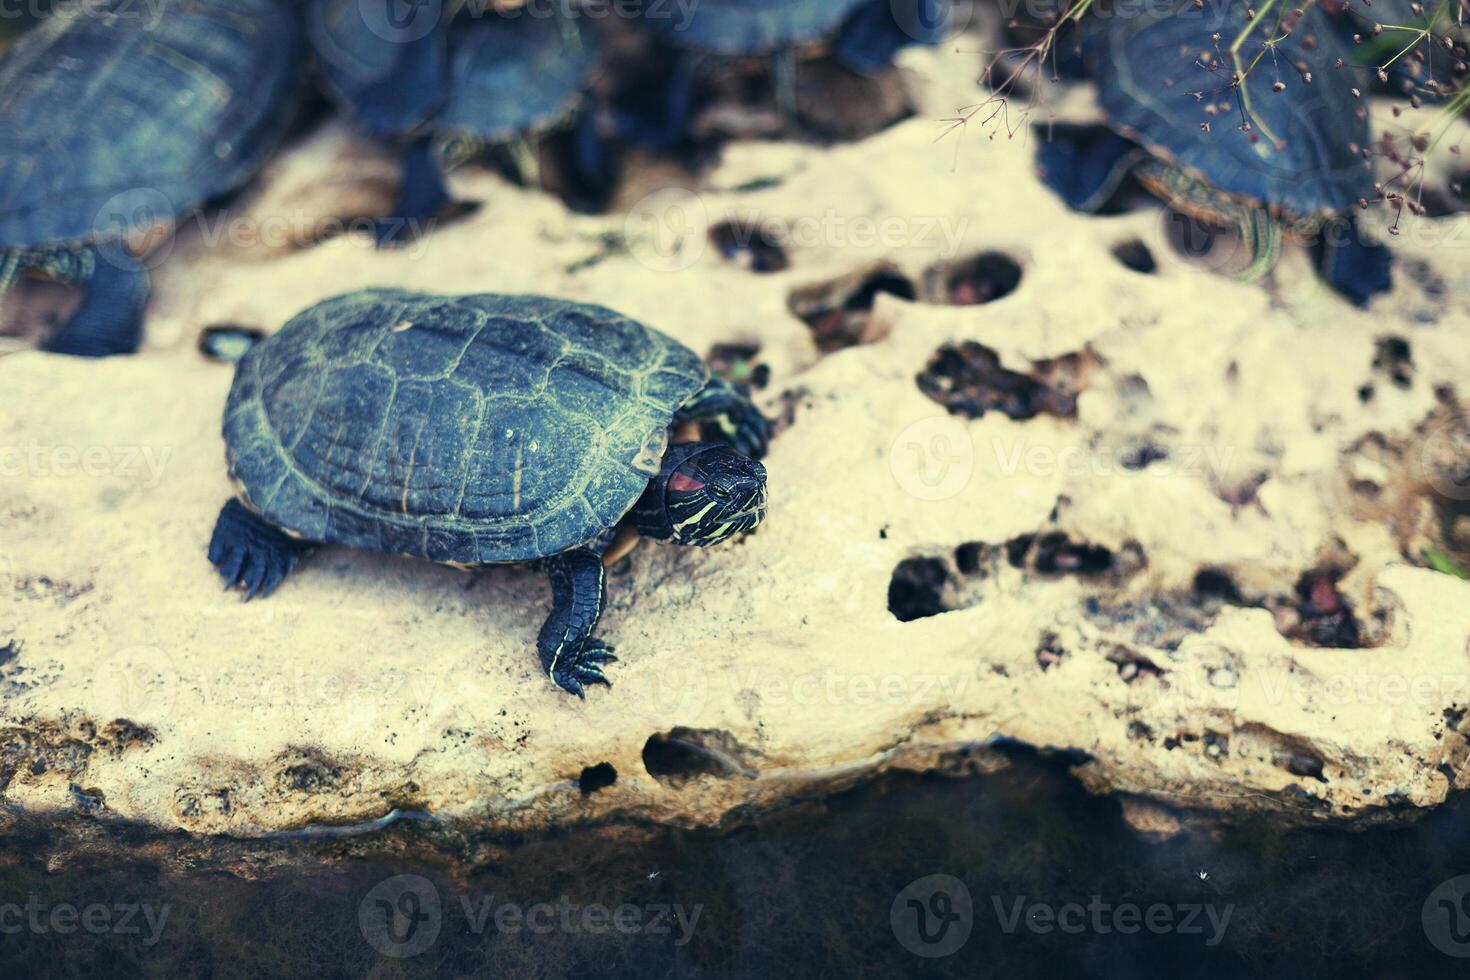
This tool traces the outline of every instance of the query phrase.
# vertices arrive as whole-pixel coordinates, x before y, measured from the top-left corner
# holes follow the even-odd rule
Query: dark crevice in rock
[[[1112,249],[1112,253],[1117,260],[1128,269],[1143,274],[1151,274],[1157,272],[1157,263],[1150,249],[1141,241],[1137,239],[1130,239],[1115,245]]]
[[[888,609],[902,623],[939,614],[948,610],[942,595],[945,586],[949,579],[949,574],[943,562],[937,558],[905,558],[895,569],[888,590]]]
[[[795,291],[788,300],[789,310],[811,328],[816,345],[822,352],[827,353],[881,339],[871,319],[871,313],[877,297],[881,292],[911,302],[918,296],[914,284],[897,270],[887,266],[880,266],[865,273]]]
[[[646,771],[657,780],[676,789],[701,775],[724,779],[737,777],[752,778],[759,774],[754,764],[756,755],[740,743],[731,732],[715,729],[693,729],[680,726],[666,733],[653,734],[645,743],[642,758]]]
[[[996,351],[968,340],[958,346],[948,345],[940,348],[917,379],[919,390],[953,414],[969,418],[981,418],[988,411],[997,411],[1014,420],[1027,420],[1044,413],[1064,418],[1075,418],[1077,397],[1085,374],[1096,361],[1089,353],[1073,354],[1032,363],[1029,374],[1004,368]]]
[[[738,220],[721,223],[710,230],[710,240],[725,259],[754,273],[763,274],[782,271],[790,267],[790,259],[777,231],[766,223]]]
[[[979,541],[962,543],[947,555],[913,556],[898,562],[889,584],[888,609],[899,621],[906,622],[980,604],[993,588],[1014,591],[1034,579],[1052,579],[1070,575],[1099,580],[1125,578],[1147,565],[1146,556],[1138,545],[1130,541],[1117,551],[1085,542],[1073,542],[1062,532],[1021,535],[998,546]],[[1018,581],[1012,571],[1007,582],[999,584],[992,582],[1006,565],[1023,573]],[[1058,649],[1052,663],[1065,652]],[[1038,648],[1038,659],[1045,659]]]
[[[1019,263],[1004,253],[990,251],[956,263],[945,263],[931,267],[924,275],[926,301],[939,304],[962,306],[982,305],[1002,298],[1014,292],[1021,282],[1023,271]]]
[[[606,762],[603,762],[583,768],[578,781],[580,792],[584,795],[589,795],[616,783],[618,775],[614,766]]]

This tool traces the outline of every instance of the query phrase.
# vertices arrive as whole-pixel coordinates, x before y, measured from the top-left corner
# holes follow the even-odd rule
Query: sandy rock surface
[[[421,810],[460,827],[537,829],[574,822],[643,821],[718,826],[893,766],[946,769],[964,747],[1001,739],[1075,752],[1088,787],[1125,794],[1153,830],[1175,824],[1157,805],[1210,811],[1271,810],[1289,819],[1394,817],[1435,805],[1466,780],[1470,661],[1470,583],[1423,566],[1426,549],[1470,556],[1464,402],[1470,395],[1470,216],[1427,219],[1396,240],[1397,288],[1364,313],[1337,299],[1291,251],[1268,288],[1240,284],[1177,257],[1159,210],[1089,218],[1070,213],[1032,174],[1033,142],[972,132],[937,141],[939,118],[976,99],[974,51],[906,54],[920,114],[855,146],[736,145],[698,193],[670,190],[634,201],[629,215],[572,216],[553,199],[466,169],[452,183],[482,209],[402,252],[375,252],[350,221],[385,204],[394,171],[381,153],[329,125],[275,161],[252,198],[208,228],[185,228],[160,266],[146,353],[93,364],[26,351],[1,358],[0,788],[17,812],[136,821],[156,830],[249,836]],[[222,590],[203,553],[218,508],[230,495],[218,425],[231,370],[196,353],[199,331],[222,322],[272,330],[312,301],[365,286],[543,293],[610,304],[706,352],[721,344],[755,346],[770,375],[761,403],[781,425],[769,458],[772,515],[754,536],[705,553],[646,544],[612,571],[602,635],[619,650],[613,688],[570,699],[539,673],[532,646],[549,598],[539,574],[504,567],[472,573],[328,547],[313,554],[271,600],[246,604]],[[707,233],[729,219],[764,222],[783,233],[789,268],[760,275],[722,257]],[[841,304],[876,273],[888,283],[868,312],[843,320],[863,342],[825,353],[797,311]],[[968,391],[964,371],[996,362],[1041,412],[949,414]],[[1014,290],[986,305],[951,306],[953,272],[989,253],[1020,267]],[[962,369],[928,371],[943,347]],[[6,308],[38,302],[23,289]]]

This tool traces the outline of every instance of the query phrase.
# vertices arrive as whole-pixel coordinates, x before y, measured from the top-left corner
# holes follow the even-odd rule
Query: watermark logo
[[[902,489],[919,500],[935,502],[951,498],[958,494],[968,485],[974,470],[974,446],[968,430],[961,421],[951,416],[935,415],[915,422],[901,432],[890,447],[889,462],[891,475]]]
[[[1457,958],[1470,958],[1470,873],[1452,878],[1440,884],[1427,896],[1421,911],[1422,924],[1427,938],[1442,954]]]
[[[421,954],[436,941],[442,926],[442,911],[439,893],[431,882],[419,875],[401,875],[384,880],[369,891],[360,904],[358,912],[359,925],[366,942],[382,955],[393,958],[408,958]]]
[[[136,646],[121,650],[109,657],[98,669],[94,682],[99,704],[108,716],[141,719],[157,718],[168,715],[173,706],[179,688],[179,676],[172,659],[161,649],[149,646]]]
[[[98,242],[97,251],[103,260],[120,268],[130,269],[139,264],[154,270],[170,256],[174,246],[174,228],[177,212],[171,200],[156,188],[140,187],[122,191],[111,196],[95,213],[93,225],[93,239]],[[132,254],[131,240],[140,235],[149,235],[150,241],[141,260]]]
[[[413,43],[426,37],[440,24],[442,13],[442,0],[358,0],[357,5],[363,24],[378,38],[396,44]]]
[[[938,958],[951,955],[963,947],[969,938],[973,923],[973,907],[970,894],[965,884],[949,874],[934,874],[911,882],[895,897],[890,910],[890,923],[895,936],[905,949],[917,956],[928,958]]]
[[[677,188],[666,188],[645,196],[629,211],[624,224],[624,236],[635,259],[649,269],[661,272],[676,272],[689,268],[699,261],[705,251],[710,220],[706,205],[700,196],[688,190]]]
[[[1439,494],[1451,500],[1460,501],[1470,500],[1470,427],[1443,422],[1435,424],[1422,445],[1420,463],[1424,480]]]

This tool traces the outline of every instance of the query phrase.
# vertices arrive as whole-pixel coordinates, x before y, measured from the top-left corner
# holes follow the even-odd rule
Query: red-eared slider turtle
[[[395,290],[370,290],[328,300],[301,313],[242,358],[226,405],[223,428],[231,474],[240,492],[219,514],[207,555],[228,584],[244,588],[246,597],[270,595],[312,543],[338,544],[466,566],[541,561],[550,576],[554,606],[537,640],[542,665],[559,686],[581,696],[584,683],[606,682],[599,665],[615,658],[593,634],[604,605],[603,558],[620,529],[685,545],[713,545],[756,527],[766,512],[766,473],[756,458],[766,450],[768,425],[741,390],[713,379],[700,357],[667,336],[606,308],[535,296],[480,295],[445,297]],[[671,445],[671,426],[703,421],[707,440]]]
[[[656,0],[633,0],[633,6],[641,12],[638,23],[676,52],[666,84],[662,118],[640,125],[624,121],[622,129],[651,143],[672,144],[681,138],[691,112],[692,88],[705,59],[770,57],[778,95],[789,114],[794,113],[796,57],[799,48],[819,44],[827,48],[838,63],[853,71],[870,75],[889,65],[897,51],[911,44],[936,44],[948,32],[952,0],[703,0],[685,7]]]
[[[81,309],[44,346],[51,351],[94,356],[132,352],[140,341],[150,280],[133,249],[187,213],[241,186],[261,165],[287,128],[307,62],[303,32],[292,0],[98,0],[52,16],[16,42],[0,59],[0,261],[0,292],[26,267],[89,284]]]
[[[1229,0],[1208,0],[1198,9],[1193,0],[1175,0],[1127,18],[1116,16],[1093,39],[1099,102],[1113,132],[1062,137],[1041,144],[1039,159],[1044,178],[1073,208],[1091,211],[1104,205],[1129,173],[1176,210],[1212,226],[1237,228],[1253,259],[1241,277],[1256,280],[1272,270],[1285,232],[1319,240],[1322,272],[1331,285],[1359,304],[1390,287],[1390,257],[1386,247],[1363,240],[1349,212],[1377,195],[1368,161],[1369,129],[1350,74],[1333,66],[1347,53],[1316,6],[1299,17],[1284,8],[1285,21],[1261,14],[1241,52],[1250,69],[1242,86],[1234,87],[1229,45],[1249,24],[1246,6]]]
[[[378,223],[379,244],[398,244],[417,236],[450,202],[442,174],[489,147],[512,148],[520,178],[534,182],[534,154],[528,142],[577,119],[578,176],[597,183],[605,169],[589,113],[577,113],[598,66],[599,38],[576,6],[456,0],[309,0],[308,28],[327,94],[353,122],[373,136],[411,141],[404,160],[401,195],[392,215]]]

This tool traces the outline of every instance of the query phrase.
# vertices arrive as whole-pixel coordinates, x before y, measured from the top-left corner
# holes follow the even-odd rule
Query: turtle
[[[638,123],[622,122],[621,129],[655,145],[671,145],[681,140],[692,111],[693,89],[700,70],[709,58],[766,58],[771,60],[778,98],[787,116],[795,115],[797,54],[803,47],[822,45],[842,67],[864,75],[873,75],[890,65],[896,52],[912,44],[937,44],[949,31],[952,0],[704,0],[679,10],[658,0],[633,0],[638,24],[674,51],[658,119]]]
[[[1333,287],[1360,306],[1391,287],[1391,257],[1387,248],[1362,238],[1351,212],[1377,196],[1367,154],[1370,133],[1350,76],[1333,67],[1346,53],[1318,6],[1280,22],[1271,17],[1251,27],[1261,39],[1242,48],[1242,57],[1253,64],[1240,87],[1232,87],[1233,68],[1227,47],[1247,26],[1245,8],[1228,0],[1175,0],[1128,18],[1116,17],[1089,37],[1088,61],[1103,68],[1093,72],[1107,128],[1101,131],[1073,130],[1042,142],[1037,155],[1043,178],[1074,210],[1096,211],[1106,206],[1129,175],[1175,210],[1212,227],[1236,228],[1252,259],[1239,277],[1256,282],[1273,269],[1285,233],[1316,240],[1322,274]]]
[[[622,555],[636,534],[682,545],[712,546],[757,527],[767,512],[765,454],[770,428],[743,388],[712,377],[703,359],[671,337],[605,307],[541,296],[487,294],[444,296],[393,289],[370,289],[325,300],[300,313],[241,358],[225,407],[223,427],[229,470],[238,492],[219,513],[206,554],[229,588],[240,587],[246,599],[269,596],[313,544],[331,544],[412,556],[454,566],[538,563],[551,580],[552,609],[536,640],[541,666],[559,687],[580,697],[588,683],[608,683],[601,666],[617,658],[593,633],[605,604],[604,564]],[[673,439],[698,423],[700,439]]]
[[[160,0],[143,6],[132,0],[96,0],[50,16],[13,44],[0,59],[0,293],[28,267],[62,279],[87,281],[87,295],[77,312],[42,346],[52,352],[91,356],[132,353],[139,343],[151,283],[139,251],[154,243],[184,215],[245,185],[279,143],[291,122],[308,63],[302,24],[293,0]]]
[[[327,97],[364,132],[376,138],[407,141],[399,199],[392,214],[376,224],[378,245],[400,245],[415,238],[452,204],[442,175],[490,146],[511,149],[520,178],[534,181],[536,167],[530,142],[575,121],[576,175],[601,193],[605,170],[592,114],[579,111],[599,66],[600,39],[577,7],[561,3],[548,10],[543,5],[432,0],[309,0],[306,23]]]

